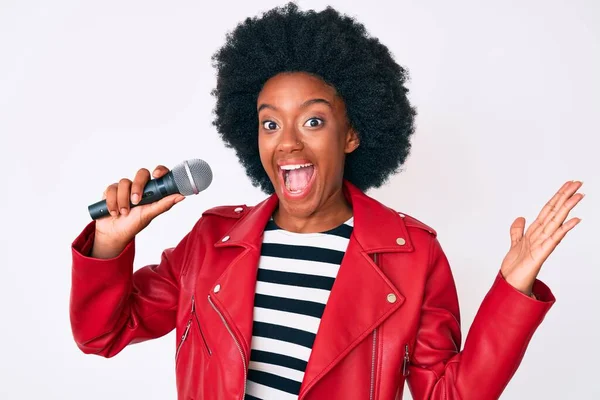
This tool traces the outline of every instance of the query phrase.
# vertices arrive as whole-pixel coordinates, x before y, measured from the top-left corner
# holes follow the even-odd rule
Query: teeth
[[[286,171],[298,169],[311,166],[313,165],[312,163],[309,163],[305,164],[296,164],[284,165],[280,166],[281,169]]]

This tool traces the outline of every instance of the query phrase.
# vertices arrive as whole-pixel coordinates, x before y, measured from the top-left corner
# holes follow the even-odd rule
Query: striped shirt
[[[271,219],[265,228],[259,263],[253,313],[254,319],[245,400],[287,400],[297,399],[309,357],[330,292],[346,250],[353,227],[353,217],[333,230],[320,233],[298,233],[286,231],[280,228]]]

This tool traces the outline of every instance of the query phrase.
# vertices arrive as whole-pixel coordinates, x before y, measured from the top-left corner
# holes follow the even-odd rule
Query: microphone
[[[199,193],[204,190],[211,184],[213,176],[212,171],[208,163],[200,159],[189,159],[177,165],[170,171],[162,177],[148,181],[144,188],[140,201],[137,205],[130,202],[130,207],[151,203],[173,194],[179,194],[186,196]],[[96,220],[109,214],[105,199],[88,206],[88,210],[92,219]]]

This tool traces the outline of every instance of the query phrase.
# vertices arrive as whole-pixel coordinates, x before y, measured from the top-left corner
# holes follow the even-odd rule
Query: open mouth
[[[305,192],[307,192],[313,178],[315,169],[313,163],[305,163],[303,164],[295,164],[281,165],[280,168],[284,185],[288,193],[292,195],[301,195]]]

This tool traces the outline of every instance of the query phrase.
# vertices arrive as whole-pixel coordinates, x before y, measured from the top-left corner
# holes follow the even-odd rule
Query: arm
[[[480,307],[467,336],[463,350],[459,353],[461,338],[459,308],[455,285],[448,261],[437,239],[433,238],[431,244],[429,270],[422,307],[420,323],[409,369],[408,386],[415,400],[434,399],[462,400],[473,399],[497,399],[506,386],[518,367],[532,336],[555,300],[549,288],[537,279],[532,287],[537,301],[512,287],[499,273]]]
[[[129,344],[163,336],[175,328],[179,289],[179,279],[187,247],[190,241],[191,232],[186,235],[177,246],[163,251],[160,263],[146,266],[133,273],[133,265],[135,249],[135,238],[130,242],[120,254],[115,257],[106,259],[93,258],[89,256],[94,241],[95,221],[92,221],[72,243],[72,282],[70,302],[70,316],[72,332],[79,348],[85,353],[97,354],[106,357],[113,357]]]

